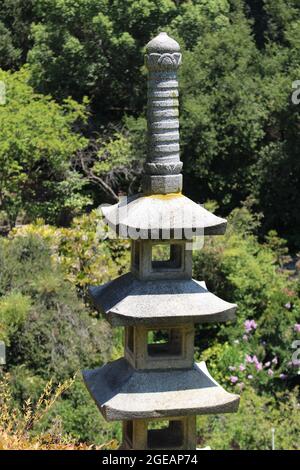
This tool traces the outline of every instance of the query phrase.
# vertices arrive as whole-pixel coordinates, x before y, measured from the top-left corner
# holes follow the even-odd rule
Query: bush
[[[276,399],[268,396],[259,396],[252,390],[250,389],[242,393],[239,411],[235,414],[204,417],[197,418],[197,424],[199,435],[199,445],[204,446],[209,446],[214,450],[272,450],[272,428],[274,428],[275,434],[275,444],[276,450],[299,450],[299,433],[300,417],[298,409],[298,395],[297,391],[276,396]]]
[[[5,342],[7,346],[9,346],[14,335],[21,327],[27,319],[31,306],[31,301],[29,297],[18,292],[13,291],[0,298],[0,339]]]
[[[6,238],[0,238],[0,334],[7,346],[7,362],[10,373],[10,387],[17,407],[29,399],[36,401],[50,377],[54,384],[66,380],[80,369],[96,367],[122,354],[122,332],[116,328],[114,339],[108,322],[100,319],[96,313],[85,304],[83,300],[88,285],[101,283],[122,272],[128,258],[128,243],[116,240],[100,242],[95,235],[99,216],[97,210],[89,215],[74,220],[70,229],[60,229],[45,225],[40,221],[36,224],[17,228]],[[41,435],[47,434],[47,430],[59,425],[63,431],[76,440],[101,444],[116,438],[120,438],[120,426],[105,424],[81,380],[77,379],[72,387],[39,424],[38,431]]]
[[[227,300],[238,304],[237,320],[234,324],[198,326],[196,337],[196,359],[206,360],[212,374],[226,389],[242,394],[241,408],[237,416],[199,417],[201,445],[210,445],[214,448],[270,448],[270,427],[276,427],[276,445],[293,449],[297,444],[292,431],[298,426],[297,418],[293,416],[289,430],[289,415],[297,408],[298,363],[292,360],[292,342],[299,336],[299,285],[297,278],[288,276],[284,268],[288,258],[284,242],[273,232],[261,243],[256,236],[261,216],[253,215],[247,202],[242,208],[234,210],[229,219],[229,227],[225,236],[209,238],[201,251],[195,255],[194,277],[206,280],[209,289]],[[11,389],[17,404],[24,403],[29,397],[36,402],[50,376],[56,384],[73,375],[75,371],[83,367],[96,367],[108,360],[118,357],[123,354],[121,329],[114,329],[113,334],[107,323],[99,319],[97,314],[83,303],[88,285],[101,283],[123,272],[128,265],[129,245],[127,241],[115,240],[101,240],[94,236],[100,219],[97,210],[89,215],[77,218],[69,229],[59,229],[39,222],[14,229],[7,238],[0,240],[1,275],[0,280],[0,318],[4,318],[1,331],[11,342],[8,348],[8,363],[11,376]],[[36,429],[37,435],[43,435],[50,429],[60,429],[77,441],[100,443],[121,440],[120,422],[112,425],[105,423],[79,377],[62,399],[58,400]],[[250,421],[245,430],[244,423]]]
[[[300,318],[299,281],[288,278],[287,272],[282,269],[282,256],[278,258],[278,246],[285,252],[281,242],[274,233],[269,236],[267,243],[261,244],[252,232],[259,222],[244,206],[241,210],[234,210],[229,219],[229,228],[225,237],[212,237],[195,257],[195,277],[206,280],[210,289],[228,301],[235,302],[238,306],[236,324],[205,326],[199,328],[198,355],[208,361],[216,378],[234,389],[252,386],[258,391],[266,393],[275,391],[297,382],[298,363],[292,360],[293,351],[292,345],[299,335],[297,326]],[[272,250],[277,246],[277,253]]]
[[[85,444],[79,443],[72,437],[63,432],[58,421],[47,431],[43,431],[40,427],[38,434],[36,431],[45,417],[60,399],[61,395],[73,385],[75,379],[70,379],[54,388],[51,380],[46,384],[40,396],[34,404],[29,398],[23,404],[22,408],[16,407],[10,385],[10,376],[0,374],[0,450],[85,450],[107,448],[115,448],[117,443],[112,440],[108,443],[98,447]]]
[[[99,210],[94,210],[90,214],[75,218],[73,220],[70,228],[58,228],[54,226],[44,225],[43,220],[38,220],[34,223],[15,228],[9,236],[16,239],[31,236],[35,238],[43,240],[49,247],[53,261],[61,266],[65,279],[77,288],[78,292],[82,295],[86,294],[88,286],[104,283],[121,274],[129,267],[129,253],[130,243],[126,240],[122,240],[105,238],[107,234],[102,222],[102,217]]]
[[[51,376],[56,380],[66,379],[78,369],[87,365],[100,364],[108,359],[112,344],[110,329],[107,323],[96,318],[91,318],[84,305],[77,297],[75,289],[65,277],[61,267],[51,256],[51,250],[46,241],[30,233],[28,236],[17,237],[12,240],[1,240],[0,247],[2,263],[2,274],[0,286],[0,291],[7,293],[1,300],[1,311],[5,313],[5,320],[8,331],[13,331],[13,340],[8,350],[8,362],[10,366],[21,364],[38,375],[46,379]],[[22,322],[12,315],[17,309],[19,317],[22,311]],[[20,299],[24,302],[12,306],[12,302]]]

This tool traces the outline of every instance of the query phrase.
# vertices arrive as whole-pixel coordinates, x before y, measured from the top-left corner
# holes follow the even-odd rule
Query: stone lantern
[[[148,69],[148,152],[144,168],[143,183],[143,193],[129,197],[112,206],[103,209],[105,221],[120,236],[126,236],[131,239],[131,267],[128,273],[104,285],[90,288],[90,295],[95,306],[105,317],[111,325],[124,327],[124,357],[94,370],[83,371],[84,381],[99,409],[107,421],[120,420],[123,424],[123,449],[196,449],[196,415],[236,412],[239,402],[239,396],[226,392],[210,375],[204,362],[194,363],[194,327],[196,323],[223,322],[234,319],[236,305],[226,302],[209,292],[205,283],[192,279],[192,242],[195,237],[223,234],[226,229],[226,220],[216,216],[182,195],[182,165],[179,155],[178,87],[177,70],[181,62],[179,44],[163,32],[146,45],[146,65]]]

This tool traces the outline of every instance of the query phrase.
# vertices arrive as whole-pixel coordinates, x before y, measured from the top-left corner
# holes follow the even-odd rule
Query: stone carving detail
[[[147,55],[146,56],[146,66],[147,66],[149,70],[175,70],[181,65],[181,61],[182,55],[179,53],[172,53],[174,54],[168,53],[160,54],[156,53],[152,53]]]
[[[152,163],[147,162],[146,164],[145,162],[145,169],[147,173],[147,174],[158,175],[179,174],[182,168],[182,162],[167,164],[169,163],[158,163],[150,162]]]

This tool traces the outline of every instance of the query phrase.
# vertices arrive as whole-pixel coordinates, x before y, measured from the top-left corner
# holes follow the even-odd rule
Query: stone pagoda
[[[123,199],[118,203],[103,209],[105,222],[120,236],[131,238],[131,267],[128,273],[104,285],[90,288],[90,295],[95,306],[105,317],[111,325],[124,327],[124,357],[94,370],[83,371],[84,381],[99,409],[107,421],[121,420],[123,424],[123,449],[196,449],[196,415],[235,412],[239,404],[239,396],[226,392],[210,375],[204,362],[194,363],[194,328],[196,323],[224,322],[235,318],[236,305],[224,301],[208,291],[205,283],[192,279],[192,241],[197,237],[222,234],[226,231],[226,220],[216,216],[182,195],[182,165],[179,155],[178,87],[177,70],[181,62],[180,46],[163,31],[146,45],[146,65],[148,69],[148,152],[144,168],[143,193]]]

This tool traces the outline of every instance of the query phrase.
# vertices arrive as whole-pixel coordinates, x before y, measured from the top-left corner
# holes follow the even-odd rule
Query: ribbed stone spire
[[[180,174],[182,167],[179,154],[179,133],[178,90],[177,70],[181,62],[180,45],[166,34],[162,32],[147,44],[145,61],[148,69],[148,103],[147,116],[148,132],[148,150],[143,183],[143,189],[146,194],[163,194],[180,192],[182,188],[182,175]]]

